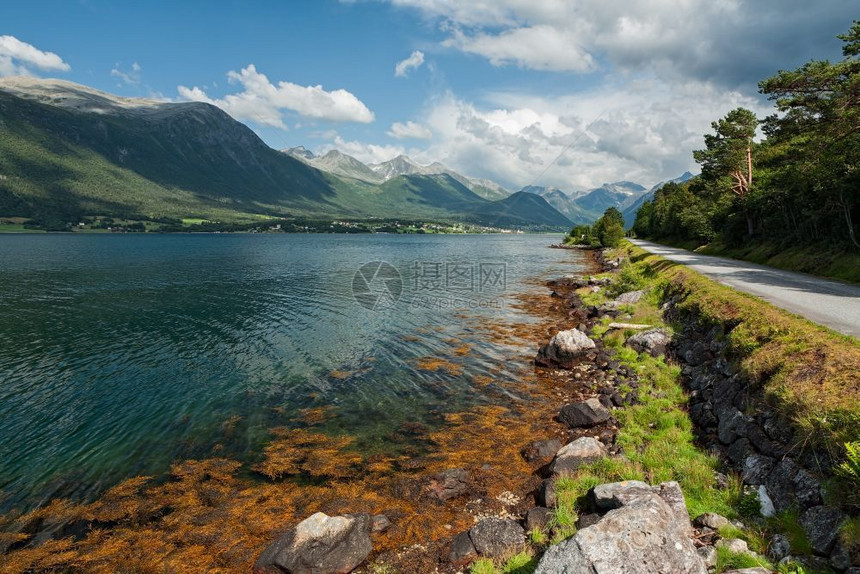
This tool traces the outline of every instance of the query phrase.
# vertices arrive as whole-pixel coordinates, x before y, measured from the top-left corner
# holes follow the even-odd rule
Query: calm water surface
[[[437,424],[442,414],[476,404],[516,399],[516,387],[472,383],[475,376],[513,377],[508,358],[533,351],[496,342],[486,331],[487,325],[526,320],[514,306],[517,293],[535,289],[534,279],[576,270],[579,253],[545,248],[558,236],[230,235],[0,235],[0,511],[28,508],[59,495],[86,499],[124,478],[139,474],[160,475],[175,459],[218,455],[256,461],[272,427],[296,425],[300,408],[332,407],[325,431],[353,434],[364,451],[387,451],[403,447],[395,438],[405,423]],[[437,356],[450,357],[461,370],[428,370],[420,360]],[[390,263],[373,277],[374,264],[356,279],[360,266],[376,260]],[[451,348],[468,343],[470,352],[460,357]]]

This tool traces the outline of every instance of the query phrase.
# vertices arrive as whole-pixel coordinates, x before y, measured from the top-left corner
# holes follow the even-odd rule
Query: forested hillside
[[[814,60],[793,71],[782,71],[758,84],[761,92],[775,102],[776,113],[760,119],[751,111],[739,108],[712,124],[713,133],[705,135],[705,147],[693,154],[703,173],[685,184],[668,183],[639,209],[633,229],[637,236],[691,244],[715,243],[720,249],[762,260],[781,252],[817,246],[825,259],[841,252],[855,258],[860,251],[860,90],[860,22],[855,22],[849,32],[838,37],[844,41],[842,61],[835,62]],[[762,136],[759,142],[754,140],[758,128]]]

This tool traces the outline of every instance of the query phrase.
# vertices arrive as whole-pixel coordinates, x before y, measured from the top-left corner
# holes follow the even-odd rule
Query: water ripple
[[[519,400],[512,382],[517,375],[513,359],[529,351],[488,339],[482,325],[520,319],[517,309],[470,309],[466,318],[454,308],[419,308],[409,303],[415,292],[412,273],[416,262],[505,263],[508,285],[494,296],[504,297],[533,286],[525,281],[543,273],[569,272],[576,254],[543,247],[557,238],[534,236],[330,236],[276,235],[74,236],[0,236],[0,369],[0,511],[37,505],[54,496],[90,497],[130,475],[163,473],[175,458],[211,455],[217,443],[221,454],[251,461],[257,456],[272,426],[290,425],[302,407],[336,406],[330,430],[357,435],[360,444],[386,445],[388,434],[408,421],[434,425],[441,413],[479,403]],[[371,311],[357,304],[352,292],[352,277],[363,262],[387,261],[402,272],[404,294],[393,308]],[[238,416],[243,430],[227,436],[221,425]],[[498,382],[476,386],[472,378],[497,371]],[[469,353],[454,354],[457,344],[470,344]],[[428,357],[447,361],[429,369]]]

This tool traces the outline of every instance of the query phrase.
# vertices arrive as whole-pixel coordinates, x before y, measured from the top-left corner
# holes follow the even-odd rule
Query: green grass
[[[626,480],[643,480],[652,484],[674,480],[681,485],[691,517],[709,511],[732,517],[738,516],[736,505],[741,492],[740,481],[733,477],[731,488],[720,490],[716,486],[713,474],[719,463],[716,458],[700,450],[694,443],[693,426],[685,409],[687,398],[680,385],[680,370],[678,366],[667,364],[664,359],[641,355],[623,345],[627,334],[617,331],[607,332],[606,328],[613,319],[606,318],[594,328],[594,336],[602,336],[606,346],[616,351],[616,359],[637,371],[640,383],[639,391],[641,403],[613,412],[621,424],[617,439],[627,458],[599,460],[559,479],[556,485],[557,506],[551,520],[552,542],[557,543],[574,534],[577,514],[586,493],[597,484]],[[610,295],[634,289],[648,289],[648,293],[640,302],[627,308],[635,321],[665,327],[656,307],[665,284],[654,270],[642,264],[625,265],[619,273],[620,284],[607,291]],[[607,298],[605,293],[584,294],[590,304],[598,304]]]
[[[28,231],[23,224],[8,224],[0,223],[0,233],[19,233]]]
[[[628,334],[605,329],[613,319],[606,318],[593,329],[607,347],[616,349],[616,359],[638,372],[640,403],[614,412],[621,425],[617,439],[627,458],[623,459],[603,459],[559,480],[556,486],[557,507],[551,522],[551,539],[554,544],[575,533],[575,519],[588,490],[597,484],[637,478],[653,484],[676,479],[681,485],[691,517],[710,511],[731,518],[743,517],[751,524],[742,531],[731,526],[723,535],[744,539],[755,552],[764,553],[770,536],[776,531],[785,532],[797,554],[811,550],[795,514],[785,513],[766,522],[758,515],[758,503],[745,494],[738,476],[730,475],[728,488],[718,489],[713,478],[720,461],[695,445],[692,424],[686,411],[687,397],[680,384],[680,368],[622,346]],[[628,245],[622,249],[632,256],[632,262],[620,269],[620,282],[606,293],[582,293],[588,304],[599,304],[609,296],[635,288],[648,291],[640,302],[626,309],[636,322],[666,327],[657,308],[667,294],[684,293],[681,309],[694,309],[705,316],[705,324],[743,319],[727,337],[732,352],[754,360],[744,363],[756,380],[762,380],[766,367],[771,378],[778,374],[780,365],[794,368],[800,357],[814,348],[829,351],[840,368],[827,370],[835,387],[814,385],[789,371],[783,375],[794,391],[807,393],[800,404],[787,405],[801,429],[803,418],[796,415],[805,413],[816,429],[827,429],[824,440],[835,446],[846,431],[856,433],[856,405],[840,411],[851,372],[854,357],[859,357],[857,343],[786,314],[752,298],[741,295]],[[746,558],[723,555],[725,564],[750,563]],[[808,360],[804,373],[810,375]],[[806,406],[815,403],[815,410]]]
[[[472,563],[469,570],[470,574],[497,574],[496,567],[492,560],[485,558],[480,558]]]
[[[860,517],[856,516],[846,519],[845,522],[840,526],[839,535],[841,541],[848,551],[860,552]]]
[[[622,267],[617,285],[598,294],[585,289],[579,293],[587,304],[600,305],[608,296],[633,289],[646,289],[646,294],[639,303],[626,307],[633,321],[667,328],[658,309],[666,295],[682,295],[678,308],[705,325],[731,323],[736,327],[724,335],[732,357],[755,383],[760,383],[769,403],[791,419],[803,433],[813,429],[819,434],[815,440],[844,452],[844,438],[858,433],[857,389],[850,385],[860,368],[860,344],[792,316],[751,297],[744,296],[674,264],[647,254],[627,244],[621,250],[631,256],[631,263]],[[758,515],[758,502],[745,492],[739,476],[730,474],[727,487],[718,488],[714,478],[720,460],[695,446],[692,423],[686,409],[688,399],[680,383],[680,368],[661,359],[639,354],[623,345],[628,333],[606,330],[612,319],[606,317],[594,327],[594,334],[617,353],[615,358],[638,373],[640,403],[613,411],[620,424],[617,441],[624,451],[625,458],[604,458],[558,479],[555,489],[557,503],[548,526],[550,543],[556,544],[575,534],[577,519],[588,491],[600,483],[639,479],[654,484],[675,479],[681,486],[691,518],[710,511],[732,519],[742,517],[747,524],[743,530],[730,525],[721,530],[721,536],[745,540],[751,550],[764,555],[769,538],[777,531],[786,534],[796,555],[812,551],[795,512],[789,511],[767,520]],[[721,548],[718,552],[718,573],[728,569],[759,566],[773,568],[764,558],[738,555]],[[843,527],[848,538],[860,531],[860,520]],[[816,352],[817,361],[810,361],[809,352]]]
[[[836,476],[828,484],[828,498],[853,514],[859,506],[852,494],[858,491],[860,471],[860,450],[852,454],[852,437],[860,436],[860,391],[856,384],[856,373],[860,371],[860,341],[838,334],[711,281],[685,268],[626,244],[621,249],[631,257],[631,264],[621,272],[627,285],[637,285],[643,277],[648,294],[633,310],[633,314],[652,324],[654,307],[669,295],[680,299],[674,311],[686,321],[698,321],[702,327],[726,327],[721,335],[728,344],[728,359],[739,366],[751,383],[752,401],[766,405],[789,419],[804,442],[793,446],[799,449],[827,449],[840,464],[834,469]],[[812,548],[798,521],[797,510],[790,510],[765,521],[758,513],[758,500],[744,493],[739,479],[733,476],[730,488],[717,492],[707,479],[716,461],[693,447],[688,417],[683,413],[684,396],[677,382],[677,369],[651,357],[634,357],[632,351],[620,347],[625,335],[614,331],[605,336],[606,345],[617,347],[621,360],[634,366],[648,385],[640,389],[642,404],[615,413],[622,425],[618,439],[631,461],[642,469],[650,483],[673,478],[681,483],[691,516],[710,510],[731,518],[741,516],[749,526],[745,530],[732,529],[721,534],[746,540],[750,548],[762,554],[772,534],[779,531],[788,537],[794,555],[811,554]],[[842,528],[846,540],[860,539],[860,519],[849,520]],[[724,552],[724,563],[738,567],[750,560],[729,556]]]
[[[674,312],[686,317],[685,321],[697,321],[704,326],[713,326],[723,330],[723,336],[728,344],[728,359],[738,365],[758,395],[755,399],[781,414],[795,426],[798,435],[806,440],[796,448],[825,448],[838,460],[844,458],[844,444],[860,435],[860,388],[856,384],[856,373],[860,371],[860,340],[843,336],[777,308],[754,297],[740,293],[710,280],[679,264],[673,263],[627,244],[623,248],[631,257],[636,268],[650,268],[656,275],[656,287],[664,293],[680,299]]]
[[[543,547],[547,545],[549,541],[549,539],[546,533],[543,529],[537,528],[533,528],[528,534],[529,540],[534,546],[539,547]]]
[[[735,553],[723,547],[717,547],[717,554],[716,571],[718,574],[728,570],[761,567],[773,570],[773,566],[768,560],[763,557],[756,557],[743,553]]]
[[[770,531],[763,528],[758,528],[751,525],[745,525],[747,528],[741,529],[731,524],[727,524],[718,529],[719,535],[723,538],[737,538],[743,540],[747,543],[749,549],[759,554],[765,554],[768,545],[767,538]]]
[[[563,477],[556,483],[555,490],[557,499],[556,506],[552,513],[549,523],[549,527],[552,533],[551,544],[556,544],[572,536],[576,533],[576,523],[578,519],[577,506],[577,501],[581,493],[578,487],[572,484],[568,484],[567,480],[575,480],[575,478]]]
[[[790,545],[793,555],[809,555],[813,554],[813,549],[809,540],[804,530],[799,522],[799,511],[795,508],[777,514],[768,520],[770,528],[785,535]]]
[[[514,555],[502,561],[498,564],[489,558],[480,558],[472,563],[469,570],[470,574],[532,574],[535,570],[537,566],[538,560],[531,552],[525,551]]]

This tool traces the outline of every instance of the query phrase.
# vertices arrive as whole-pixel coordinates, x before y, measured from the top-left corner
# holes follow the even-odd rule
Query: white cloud
[[[230,84],[241,84],[243,91],[227,95],[222,98],[211,98],[199,87],[178,86],[179,93],[185,99],[210,103],[221,108],[235,118],[241,120],[247,120],[282,129],[288,129],[283,119],[283,110],[290,110],[304,117],[337,122],[348,122],[369,123],[374,120],[374,114],[354,94],[342,89],[327,91],[321,86],[302,86],[282,80],[275,85],[252,64],[239,71],[231,71],[227,74]]]
[[[406,123],[398,122],[393,123],[387,133],[390,136],[396,139],[429,139],[432,137],[432,133],[426,126],[410,121],[404,122]]]
[[[605,182],[626,179],[648,185],[698,169],[690,152],[703,146],[703,134],[711,131],[710,123],[737,106],[747,107],[762,117],[772,112],[772,106],[757,94],[756,83],[782,69],[795,68],[811,58],[840,58],[838,35],[848,29],[857,9],[842,0],[781,0],[778,4],[749,0],[443,0],[381,0],[419,14],[441,31],[440,45],[448,50],[479,56],[493,66],[545,71],[547,83],[532,75],[528,84],[502,91],[482,85],[478,101],[467,101],[448,93],[426,102],[424,112],[410,119],[433,134],[416,158],[427,163],[438,160],[467,175],[492,178],[514,189],[535,182],[567,189],[595,187]],[[590,74],[583,84],[572,74]]]
[[[23,75],[32,75],[30,68],[34,68],[45,71],[59,71],[66,72],[72,68],[55,53],[42,51],[27,43],[22,41],[11,35],[2,35],[0,39],[0,76]]]
[[[848,29],[857,9],[843,0],[761,2],[757,0],[490,0],[467,2],[460,0],[387,0],[393,5],[416,10],[428,19],[437,21],[447,38],[442,42],[444,46],[484,57],[495,66],[514,65],[530,69],[581,73],[594,71],[598,67],[636,73],[653,73],[671,80],[692,78],[733,85],[750,85],[780,69],[798,65],[827,46],[832,51],[838,47],[835,35]],[[837,53],[825,53],[820,57],[839,57]]]
[[[468,36],[458,30],[442,45],[456,48],[464,52],[485,56],[494,67],[515,64],[521,67],[541,70],[586,72],[595,69],[595,63],[592,57],[577,43],[576,38],[553,26],[541,25],[515,28],[496,34],[479,33]]]
[[[425,150],[409,152],[424,163],[439,161],[466,175],[493,179],[513,190],[530,184],[553,185],[565,190],[585,189],[625,179],[648,185],[678,176],[687,170],[696,171],[690,150],[703,146],[702,135],[710,130],[710,122],[738,106],[746,106],[763,116],[769,110],[759,99],[696,81],[669,86],[660,82],[633,80],[622,84],[608,83],[587,92],[553,98],[521,93],[492,93],[488,95],[489,106],[477,105],[449,93],[429,103],[419,125],[429,126],[433,136]],[[361,148],[360,142],[351,142],[353,149]]]
[[[123,71],[120,66],[120,63],[116,63],[115,65],[111,70],[110,75],[119,79],[125,84],[130,85],[136,85],[140,84],[141,78],[141,66],[136,62],[134,62],[130,71]]]
[[[411,52],[409,57],[397,63],[395,67],[395,77],[404,77],[408,76],[409,71],[413,69],[418,69],[424,62],[424,53],[418,50]]]

